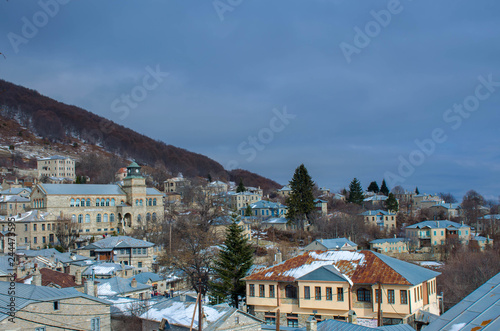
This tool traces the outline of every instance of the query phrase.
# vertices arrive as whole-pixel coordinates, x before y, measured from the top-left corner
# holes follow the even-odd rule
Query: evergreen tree
[[[237,187],[236,192],[236,193],[245,192],[247,190],[243,183],[242,179],[240,177],[240,181]]]
[[[416,187],[415,192],[418,196],[420,193],[418,187]]]
[[[245,216],[252,216],[252,207],[251,209],[250,205],[247,205],[246,209],[245,210]]]
[[[369,192],[378,193],[380,190],[378,185],[376,181],[372,181],[368,187],[367,190]]]
[[[390,211],[396,212],[399,210],[399,206],[398,202],[393,193],[389,193],[388,197],[385,201],[385,207]]]
[[[207,180],[210,184],[212,181],[212,177],[210,173],[208,173],[207,176]]]
[[[359,181],[357,178],[354,178],[349,185],[349,193],[348,202],[359,204],[361,205],[362,202],[364,198],[363,190]]]
[[[386,196],[390,195],[389,194],[389,190],[386,184],[385,179],[383,179],[380,189],[380,193],[381,193]]]
[[[311,212],[315,210],[313,190],[314,183],[309,175],[307,170],[302,163],[295,171],[291,181],[288,183],[291,190],[290,196],[287,198],[286,202],[288,206],[287,217],[291,221],[302,220],[309,216]]]
[[[210,283],[211,301],[214,303],[228,302],[233,307],[238,308],[239,301],[245,297],[246,289],[245,282],[241,280],[246,274],[252,265],[254,250],[243,233],[243,229],[237,224],[238,220],[233,214],[232,218],[233,222],[226,230],[226,236],[223,247],[220,251],[217,258],[214,262],[214,269],[215,274],[214,281]]]

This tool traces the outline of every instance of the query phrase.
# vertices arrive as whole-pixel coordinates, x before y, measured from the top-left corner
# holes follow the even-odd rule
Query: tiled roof
[[[137,239],[127,236],[110,236],[106,238],[90,244],[82,249],[90,250],[99,249],[127,248],[136,248],[143,247],[145,248],[154,246],[154,244],[143,240]]]
[[[27,212],[12,216],[13,217],[15,222],[31,222],[42,221],[46,221],[46,218],[48,218],[49,214],[48,212],[43,212],[39,210],[35,209],[36,210],[31,210]],[[0,216],[0,220],[4,220],[6,216]]]
[[[280,218],[272,217],[268,219],[267,219],[261,223],[265,224],[287,224],[288,222],[286,218],[282,217]]]
[[[52,284],[56,285],[62,288],[72,287],[79,286],[75,281],[75,276],[53,270],[46,268],[42,268],[38,271],[40,271],[42,283],[42,286],[48,286]],[[26,280],[32,277],[32,275],[29,275],[15,281],[22,283]]]
[[[153,283],[154,282],[166,279],[155,273],[149,272],[142,272],[138,274],[129,278],[129,280],[133,280],[131,279],[135,278],[137,282],[144,284],[146,284],[150,279]]]
[[[397,214],[392,214],[386,211],[382,210],[378,209],[380,210],[369,210],[362,213],[359,215],[368,216],[375,216],[380,214],[383,215],[395,215]]]
[[[21,193],[26,190],[28,193],[32,191],[31,190],[30,188],[10,188],[5,190],[4,190],[0,192],[0,195],[17,195]]]
[[[407,238],[385,238],[383,239],[377,239],[370,242],[371,244],[386,243],[395,243],[409,241],[409,239]]]
[[[106,276],[110,276],[114,275],[119,271],[120,271],[128,269],[133,269],[133,267],[129,266],[122,265],[118,263],[110,263],[104,262],[106,263],[97,263],[92,265],[85,269],[82,273],[82,275],[87,276],[91,276],[93,270],[95,275]]]
[[[253,203],[249,204],[252,209],[275,208],[287,208],[286,206],[279,203],[274,202],[265,200],[260,200],[260,201]]]
[[[121,189],[119,185],[111,184],[38,184],[39,187],[49,195],[115,195],[125,195],[125,192]]]
[[[425,327],[425,331],[450,330],[468,330],[495,331],[500,330],[500,272],[470,294],[457,304],[447,311],[436,320]]]
[[[132,279],[135,277],[129,278],[114,277],[107,279],[98,279],[99,284],[97,285],[98,289],[98,296],[104,296],[125,295],[132,292],[140,291],[150,289],[152,285],[148,285],[138,282],[135,288],[131,286]]]
[[[450,228],[448,227],[457,228],[468,227],[468,226],[447,220],[427,220],[429,221],[425,221],[405,227],[408,229],[420,229],[428,227],[429,228]]]
[[[423,281],[436,277],[439,273],[405,262],[370,251],[360,251],[356,252],[346,251],[309,251],[282,263],[265,269],[258,270],[245,278],[247,280],[266,280],[292,282],[306,274],[322,266],[333,265],[344,275],[350,278],[353,283],[364,284],[373,284],[379,281],[385,284],[412,285],[421,283]]]
[[[315,242],[317,242],[322,245],[327,249],[333,249],[340,248],[346,245],[348,246],[357,247],[357,244],[353,242],[346,238],[335,238],[331,239],[316,239]]]

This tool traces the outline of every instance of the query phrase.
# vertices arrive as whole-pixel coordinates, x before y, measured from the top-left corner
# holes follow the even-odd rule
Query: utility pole
[[[378,310],[377,314],[378,324],[377,324],[379,327],[383,325],[382,320],[381,303],[382,300],[381,285],[379,280],[378,285],[378,294],[377,298],[378,304]]]
[[[202,331],[203,316],[202,315],[202,290],[203,286],[200,278],[199,280],[199,292],[200,302],[198,308],[198,313],[199,317],[198,322],[198,330],[201,331]]]
[[[277,309],[276,314],[276,331],[280,331],[280,309]]]

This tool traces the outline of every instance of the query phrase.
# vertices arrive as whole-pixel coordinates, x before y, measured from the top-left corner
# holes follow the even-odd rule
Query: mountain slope
[[[191,177],[199,176],[206,177],[209,173],[213,178],[228,180],[232,177],[219,163],[203,155],[191,152],[150,138],[76,106],[67,105],[42,95],[34,90],[0,80],[0,115],[7,119],[15,120],[26,130],[44,140],[44,144],[51,143],[72,145],[77,144],[97,145],[109,152],[125,158],[133,159],[142,164],[146,164],[151,166],[162,165],[172,174],[183,173],[184,176]],[[255,185],[251,175],[246,175],[246,185],[251,186],[266,186],[266,190],[281,187],[278,183],[255,174]],[[4,141],[10,139],[4,135],[13,133],[0,127],[0,132]],[[17,138],[11,137],[13,141]]]

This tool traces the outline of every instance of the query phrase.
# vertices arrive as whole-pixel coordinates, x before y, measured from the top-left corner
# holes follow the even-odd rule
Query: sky
[[[421,193],[451,192],[459,201],[470,188],[498,201],[500,182],[500,2],[493,0],[479,2],[458,0],[431,1],[391,0],[387,1],[305,0],[111,1],[40,0],[40,1],[0,1],[0,53],[0,78],[30,88],[59,101],[78,106],[166,143],[209,156],[228,169],[244,168],[287,185],[295,169],[303,162],[316,184],[336,192],[345,187],[356,176],[365,189],[374,179],[379,185],[384,177],[391,188],[399,184],[409,191],[418,186]]]

